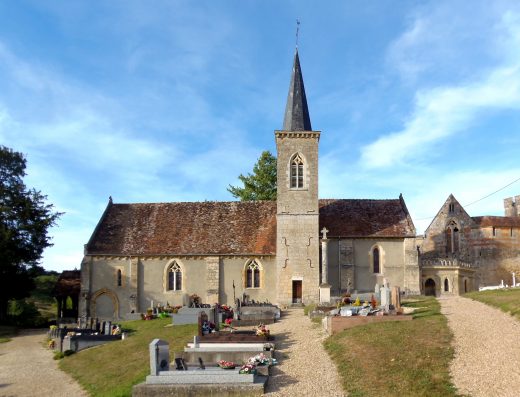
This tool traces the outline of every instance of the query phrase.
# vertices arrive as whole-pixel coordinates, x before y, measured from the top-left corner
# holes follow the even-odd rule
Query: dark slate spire
[[[283,126],[283,131],[312,131],[305,91],[298,53],[298,50],[296,49],[293,68],[291,78],[286,107]]]

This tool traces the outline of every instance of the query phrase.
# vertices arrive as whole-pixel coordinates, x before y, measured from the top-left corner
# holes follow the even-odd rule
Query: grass
[[[169,342],[170,354],[172,358],[175,351],[182,351],[184,346],[192,339],[196,329],[195,325],[166,326],[171,323],[171,318],[148,321],[131,321],[122,323],[122,328],[129,333],[126,339],[78,352],[78,353],[62,359],[59,364],[61,369],[70,374],[93,396],[106,396],[115,397],[130,396],[132,386],[143,381],[149,373],[149,343],[156,338],[160,338]]]
[[[520,320],[520,288],[516,288],[514,289],[503,289],[466,293],[464,296],[498,308],[503,311],[510,314]]]
[[[452,335],[447,325],[446,318],[440,314],[440,306],[434,298],[426,297],[419,297],[403,305],[419,308],[414,314],[414,321],[374,323],[344,331],[328,338],[325,342],[325,347],[337,366],[345,390],[351,397],[372,396],[456,396],[456,390],[450,381],[449,364],[453,356],[453,350],[450,345]]]
[[[5,343],[10,341],[12,336],[16,335],[16,328],[11,326],[2,326],[4,325],[0,326],[0,343]]]
[[[310,312],[314,311],[317,306],[316,304],[311,304],[304,306],[303,311],[304,309],[304,315],[307,316]]]

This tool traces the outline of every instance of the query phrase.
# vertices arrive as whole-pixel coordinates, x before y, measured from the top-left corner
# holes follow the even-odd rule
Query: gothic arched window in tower
[[[180,267],[175,261],[168,267],[167,276],[168,276],[167,281],[167,289],[173,291],[178,291],[182,289],[182,272]]]
[[[290,175],[290,184],[291,188],[304,188],[304,163],[302,158],[300,154],[296,154],[291,158]]]
[[[260,267],[258,263],[254,260],[253,260],[247,265],[246,272],[246,288],[260,288]]]

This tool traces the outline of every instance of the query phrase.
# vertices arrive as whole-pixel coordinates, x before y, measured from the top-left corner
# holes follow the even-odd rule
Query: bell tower
[[[319,219],[318,194],[318,147],[320,132],[312,130],[298,52],[296,48],[282,131],[275,131],[277,152],[277,285],[278,303],[285,304],[319,302]]]

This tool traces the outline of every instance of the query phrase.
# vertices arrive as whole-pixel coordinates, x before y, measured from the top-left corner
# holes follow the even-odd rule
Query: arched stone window
[[[373,249],[373,272],[376,273],[380,273],[380,254],[378,246]]]
[[[447,278],[444,281],[444,290],[445,292],[449,292],[449,282]]]
[[[261,268],[258,262],[253,259],[246,265],[245,274],[245,288],[261,288]]]
[[[117,286],[120,287],[122,286],[122,270],[120,269],[118,269],[116,275],[117,282]]]
[[[369,255],[369,262],[371,269],[372,273],[377,274],[383,274],[384,262],[384,252],[381,246],[376,244],[370,248]]]
[[[459,249],[460,236],[459,229],[455,221],[451,221],[446,228],[445,237],[446,235],[446,254],[450,254],[457,253]]]
[[[291,158],[290,169],[290,188],[300,189],[304,187],[304,162],[301,156],[297,153]]]
[[[170,291],[178,291],[182,290],[182,272],[181,268],[177,262],[173,261],[168,267],[166,272],[167,278],[166,289]]]

